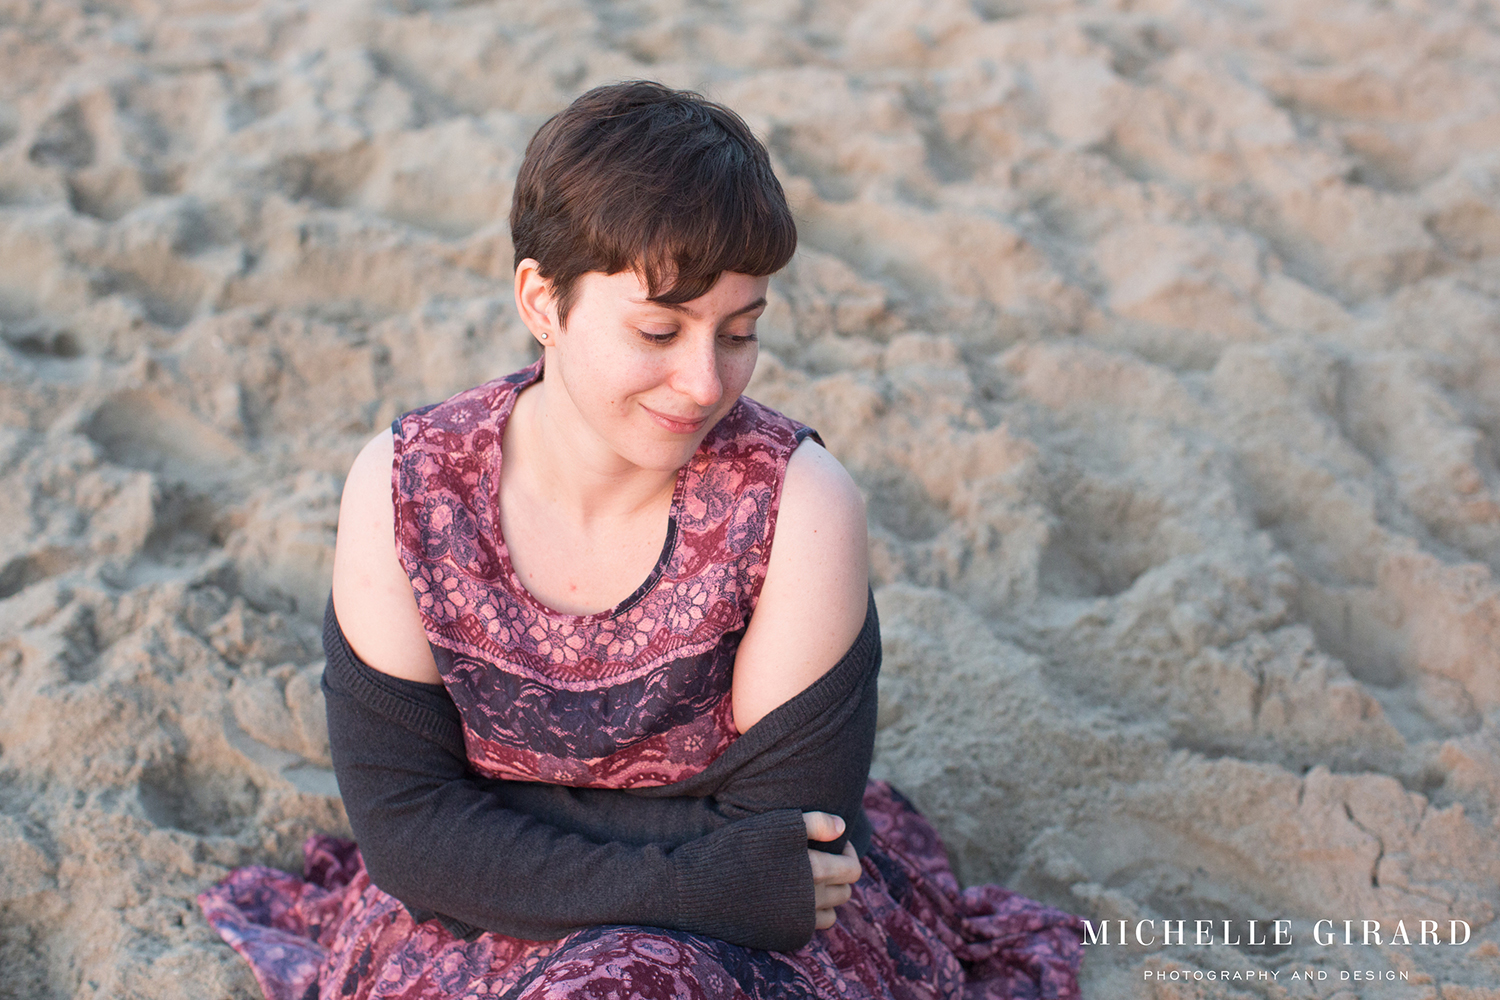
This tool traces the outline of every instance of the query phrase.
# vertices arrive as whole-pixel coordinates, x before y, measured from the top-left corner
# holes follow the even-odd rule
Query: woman
[[[765,151],[734,113],[690,94],[639,81],[592,90],[541,128],[528,147],[512,203],[516,304],[543,357],[525,370],[404,416],[360,452],[345,485],[325,638],[330,732],[340,786],[362,854],[328,839],[309,842],[308,881],[246,868],[202,897],[211,922],[250,960],[268,996],[992,996],[1076,994],[1077,921],[991,886],[959,892],[933,831],[885,785],[865,783],[873,738],[879,631],[867,580],[865,515],[858,489],[809,429],[741,396],[756,363],[755,327],[770,276],[792,256],[796,231]]]

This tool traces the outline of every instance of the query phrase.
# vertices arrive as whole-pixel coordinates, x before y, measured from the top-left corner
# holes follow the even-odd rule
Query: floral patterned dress
[[[393,488],[398,546],[446,687],[459,709],[470,766],[485,777],[607,788],[661,786],[698,774],[735,739],[729,696],[734,657],[763,582],[787,460],[810,430],[745,397],[710,431],[692,460],[678,472],[665,546],[653,572],[637,591],[612,610],[585,616],[558,614],[539,603],[521,586],[498,530],[500,443],[518,392],[541,377],[540,363],[397,420]],[[464,941],[434,920],[417,923],[402,904],[369,881],[355,844],[322,835],[309,839],[302,878],[257,865],[240,869],[198,898],[208,920],[250,964],[268,1000],[322,998],[651,998],[927,998],[1076,997],[1081,948],[1077,919],[992,885],[960,889],[936,833],[889,784],[870,782],[863,801],[875,832],[850,901],[838,909],[838,922],[795,953],[770,952],[693,934],[641,926],[592,926],[555,941],[532,942],[488,932]]]

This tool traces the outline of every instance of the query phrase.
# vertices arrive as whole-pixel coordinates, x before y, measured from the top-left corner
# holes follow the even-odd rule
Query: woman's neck
[[[555,512],[584,532],[595,524],[624,521],[655,512],[670,501],[678,473],[638,467],[619,455],[582,420],[561,384],[543,379],[521,391],[504,432],[505,478],[516,477],[512,484],[528,497],[551,506]]]

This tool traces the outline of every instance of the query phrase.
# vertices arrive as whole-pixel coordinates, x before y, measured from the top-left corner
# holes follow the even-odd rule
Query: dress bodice
[[[520,391],[542,377],[542,362],[397,419],[393,479],[397,547],[445,684],[462,716],[468,757],[476,771],[491,777],[596,787],[636,787],[669,784],[703,770],[735,737],[729,696],[734,657],[764,580],[787,461],[812,430],[744,396],[710,431],[691,460],[678,471],[663,550],[647,579],[617,607],[591,615],[570,615],[547,608],[525,589],[511,564],[499,526],[499,491],[504,429]]]

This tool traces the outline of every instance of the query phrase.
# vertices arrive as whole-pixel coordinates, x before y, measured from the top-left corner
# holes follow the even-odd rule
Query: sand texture
[[[640,75],[701,89],[741,111],[770,146],[802,227],[800,255],[774,283],[752,395],[816,426],[866,491],[886,655],[876,766],[935,820],[965,881],[998,880],[1091,919],[1290,919],[1294,947],[1094,948],[1084,968],[1087,997],[1500,998],[1500,30],[1487,0],[1050,0],[354,2],[347,0],[0,0],[0,997],[256,997],[249,971],[201,920],[192,897],[238,864],[296,867],[308,832],[347,829],[329,766],[317,644],[342,477],[361,444],[399,413],[525,364],[533,354],[512,309],[506,212],[525,139],[587,86]],[[1474,938],[1464,947],[1313,946],[1316,919],[1469,921]],[[1153,970],[1278,971],[1277,981],[1143,982]],[[1407,972],[1406,983],[1341,983],[1351,969]],[[1326,982],[1289,982],[1304,967],[1331,972]]]

